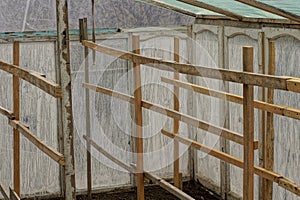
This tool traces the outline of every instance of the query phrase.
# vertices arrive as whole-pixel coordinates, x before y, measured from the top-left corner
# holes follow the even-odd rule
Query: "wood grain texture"
[[[254,150],[253,146],[254,138],[254,91],[253,86],[248,85],[244,83],[243,90],[243,121],[244,127],[243,125],[244,143],[244,160],[243,183],[243,200],[254,200]],[[253,72],[253,47],[243,47],[243,70],[247,72]]]

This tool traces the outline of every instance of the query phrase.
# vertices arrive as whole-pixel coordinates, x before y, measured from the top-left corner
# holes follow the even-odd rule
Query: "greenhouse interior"
[[[68,0],[1,0],[0,5],[0,120],[1,147],[0,184],[0,199],[9,200],[24,199],[28,200],[93,199],[115,200],[122,199],[153,200],[168,199],[199,200],[237,200],[300,200],[300,0]]]

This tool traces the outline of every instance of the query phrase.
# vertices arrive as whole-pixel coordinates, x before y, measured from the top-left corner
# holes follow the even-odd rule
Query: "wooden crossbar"
[[[161,130],[162,134],[163,134],[180,142],[186,145],[189,145],[194,148],[198,150],[206,153],[212,156],[231,164],[236,166],[240,168],[244,168],[244,162],[241,160],[223,152],[214,149],[206,146],[195,141],[185,137],[178,134],[174,134],[165,130]],[[297,195],[300,195],[300,186],[299,186],[295,183],[287,178],[281,175],[258,166],[254,166],[254,173],[264,178],[277,183],[280,186],[284,188]]]
[[[286,18],[296,22],[299,23],[300,23],[300,16],[297,15],[287,11],[270,5],[265,3],[254,0],[235,0],[235,1],[246,4],[253,7],[278,15]]]
[[[45,142],[42,141],[31,132],[28,127],[25,126],[22,122],[15,120],[9,120],[9,124],[15,129],[17,130],[24,136],[39,149],[51,158],[58,163],[63,166],[65,165],[65,159],[63,155],[53,148],[48,146]]]
[[[5,116],[9,119],[14,119],[14,115],[13,112],[10,111],[0,106],[0,114],[1,114]]]
[[[210,89],[206,87],[201,86],[185,82],[164,77],[161,77],[161,81],[172,85],[186,89],[199,93],[213,97],[225,100],[239,104],[243,104],[243,98],[244,97],[233,94]],[[255,100],[254,103],[254,107],[258,109],[266,111],[272,113],[300,120],[300,110],[286,106],[276,105],[273,104]]]
[[[148,57],[136,54],[126,51],[119,50],[101,45],[91,42],[84,40],[82,44],[90,48],[102,53],[110,55],[114,57],[126,60],[133,62],[142,64],[162,70],[171,71],[176,71],[180,73],[191,75],[199,76],[226,81],[229,81],[239,83],[271,88],[296,92],[300,92],[298,85],[300,85],[300,79],[295,77],[287,77],[266,75],[254,73],[222,69],[218,69],[200,66],[189,64],[180,64],[176,62],[172,61],[166,61],[162,59]]]
[[[243,18],[243,16],[239,15],[229,11],[222,9],[218,7],[213,6],[209,4],[204,3],[199,1],[193,0],[178,0],[178,1],[191,5],[208,10],[221,14],[222,14],[229,17],[240,20],[244,19]]]
[[[20,200],[20,198],[16,192],[11,188],[9,188],[10,192],[10,200]]]
[[[13,75],[18,77],[30,83],[56,98],[61,98],[62,94],[61,87],[57,84],[51,81],[44,77],[39,73],[30,70],[26,70],[14,65],[6,63],[7,62],[0,61],[0,70],[2,70]]]
[[[1,193],[4,198],[4,200],[9,200],[8,194],[6,192],[4,188],[2,183],[0,181],[0,191]]]
[[[234,132],[227,129],[215,126],[206,122],[190,116],[181,113],[164,107],[159,105],[157,105],[147,101],[142,101],[142,107],[164,115],[181,121],[193,126],[209,132],[216,135],[220,136],[237,143],[242,145],[244,144],[243,137],[242,135]],[[90,89],[116,98],[121,99],[128,102],[133,103],[135,102],[133,97],[130,96],[122,93],[107,89],[103,87],[93,85],[85,83],[84,82],[83,86]],[[253,145],[254,149],[258,149],[258,141],[254,141]]]
[[[161,178],[149,172],[144,171],[143,175],[147,178],[160,186],[172,194],[176,196],[181,199],[186,200],[193,200],[195,199],[191,197],[183,192],[179,189],[169,183]],[[111,154],[101,147],[95,142],[90,138],[85,135],[82,137],[89,143],[98,151],[113,162],[119,166],[123,168],[129,172],[134,173],[132,174],[137,175],[138,171],[137,171],[136,167],[130,166],[127,164],[111,155]]]

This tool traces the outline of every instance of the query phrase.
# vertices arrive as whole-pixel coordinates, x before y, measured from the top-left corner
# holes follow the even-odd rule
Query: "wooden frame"
[[[272,182],[275,182],[282,187],[300,196],[300,186],[286,178],[269,170],[254,165],[254,149],[258,148],[258,144],[254,140],[254,108],[257,107],[263,110],[267,108],[275,112],[280,107],[268,102],[268,104],[258,101],[254,101],[253,90],[253,85],[274,89],[289,90],[295,92],[299,92],[297,86],[298,82],[300,83],[299,78],[275,76],[273,75],[265,75],[252,73],[253,69],[253,47],[243,47],[243,62],[244,72],[240,72],[231,70],[206,68],[189,64],[180,64],[176,62],[162,60],[139,55],[139,52],[133,53],[114,49],[86,41],[82,41],[82,45],[106,54],[133,62],[137,66],[143,64],[163,70],[170,70],[164,66],[160,66],[160,63],[172,68],[177,72],[192,75],[201,76],[244,84],[244,97],[222,92],[210,90],[200,86],[196,86],[192,84],[182,83],[181,81],[162,78],[164,82],[173,84],[174,88],[185,87],[186,89],[197,88],[202,93],[208,95],[212,92],[215,97],[223,99],[229,98],[231,101],[242,104],[244,109],[244,137],[225,129],[217,127],[178,112],[178,106],[175,104],[174,111],[155,104],[142,100],[140,92],[140,82],[139,72],[135,71],[135,89],[139,88],[138,92],[134,97],[88,83],[84,83],[83,87],[135,104],[136,110],[136,114],[141,113],[142,107],[159,113],[205,130],[211,133],[222,133],[219,135],[228,139],[244,145],[244,157],[245,161],[240,160],[228,154],[205,146],[187,138],[183,137],[176,133],[178,129],[178,125],[174,124],[174,134],[164,130],[160,131],[165,135],[185,144],[207,153],[221,160],[244,169],[244,199],[253,199],[254,193],[254,173]],[[145,196],[138,196],[138,199],[143,199]],[[138,38],[135,38],[133,43],[137,42]],[[158,184],[160,179],[156,177]],[[174,166],[174,176],[176,172]],[[171,189],[168,185],[166,189]],[[177,75],[173,78],[177,79]],[[140,182],[138,184],[145,184]],[[137,44],[134,49],[138,46]]]

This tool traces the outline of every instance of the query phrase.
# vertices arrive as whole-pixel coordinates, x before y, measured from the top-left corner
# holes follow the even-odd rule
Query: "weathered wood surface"
[[[300,23],[300,17],[297,15],[282,9],[277,7],[272,6],[268,4],[264,3],[260,1],[252,0],[234,0],[245,4],[246,4],[250,6],[258,8],[258,9],[262,10],[278,15],[286,18],[296,22],[299,23]]]
[[[239,15],[229,11],[223,9],[218,7],[213,6],[209,4],[204,3],[199,1],[193,0],[179,0],[177,1],[183,2],[187,4],[202,8],[221,14],[225,15],[226,16],[231,17],[231,18],[240,20],[243,19],[243,16]]]
[[[15,129],[16,129],[31,142],[39,149],[42,151],[58,163],[63,166],[65,165],[65,159],[63,155],[51,147],[50,147],[45,143],[38,138],[30,131],[28,127],[23,124],[22,122],[15,120],[9,120],[9,124]]]
[[[171,138],[173,138],[187,145],[189,145],[200,151],[204,152],[219,159],[223,160],[227,162],[240,168],[244,168],[244,162],[240,159],[234,157],[230,155],[225,153],[206,146],[187,138],[177,134],[174,134],[165,130],[160,131],[165,135]],[[266,170],[266,169],[256,166],[254,166],[254,173],[262,177],[272,181],[276,183],[280,186],[292,192],[297,195],[300,195],[300,186],[283,176],[274,172]]]
[[[7,62],[0,61],[0,69],[14,75],[19,77],[20,78],[27,81],[32,84],[48,93],[49,94],[56,98],[61,98],[62,92],[61,94],[61,89],[59,85],[49,80],[42,76],[41,75],[41,74],[34,71],[28,70],[23,69],[17,66],[6,63]]]
[[[162,59],[153,58],[139,55],[125,51],[119,50],[104,46],[99,45],[92,42],[87,41],[83,41],[83,45],[100,52],[119,58],[157,68],[158,69],[170,71],[170,68],[180,73],[210,78],[239,83],[243,83],[251,85],[266,87],[283,90],[288,90],[287,85],[288,80],[294,83],[299,78],[284,77],[265,75],[247,72],[243,72],[231,70],[219,69],[215,69],[207,67],[197,66],[189,64],[182,64],[176,63],[172,61],[166,61]],[[292,92],[295,88],[291,87],[288,89],[293,89]]]
[[[9,197],[3,186],[3,185],[0,181],[0,192],[4,198],[4,200],[9,200]]]
[[[163,188],[167,191],[179,198],[183,200],[193,200],[195,199],[185,193],[181,191],[181,190],[169,183],[163,179],[152,173],[146,172],[144,172],[146,178],[147,178],[152,181],[156,184],[157,184]]]
[[[225,100],[239,104],[243,104],[243,97],[238,95],[233,94],[215,90],[205,87],[198,85],[185,82],[168,78],[164,77],[160,78],[163,82],[171,84],[175,86],[187,89],[192,91],[213,97]],[[261,101],[255,100],[254,103],[254,107],[258,109],[266,111],[272,113],[300,120],[300,110],[295,108],[287,107],[289,106],[277,105]]]
[[[230,130],[219,127],[213,125],[203,121],[195,118],[178,112],[159,105],[146,101],[142,101],[142,107],[143,107],[148,109],[175,119],[179,120],[188,124],[204,130],[216,135],[223,137],[242,145],[244,144],[243,137],[243,136],[237,133],[230,131]],[[128,95],[107,89],[106,88],[85,83],[84,86],[93,90],[97,92],[102,92],[107,95],[127,101],[131,103],[134,102],[134,98]],[[254,149],[258,149],[258,141],[254,141],[253,145]]]
[[[244,147],[244,160],[243,183],[243,199],[248,200],[254,200],[254,150],[253,146],[254,138],[254,90],[253,86],[245,84],[243,86],[243,125]],[[243,70],[247,72],[253,72],[254,63],[253,56],[254,56],[253,47],[243,47]]]

